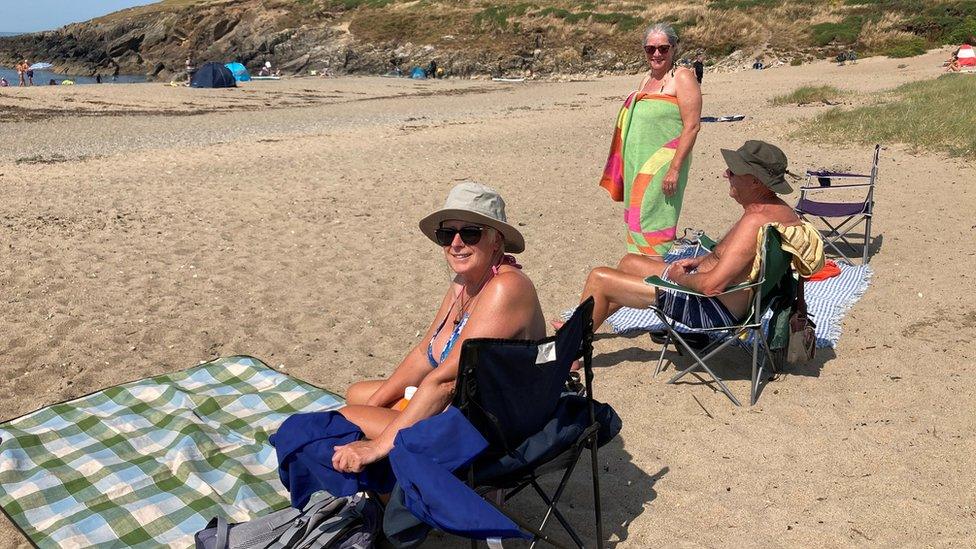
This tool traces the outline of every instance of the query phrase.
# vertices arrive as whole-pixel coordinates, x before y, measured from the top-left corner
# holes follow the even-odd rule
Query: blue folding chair
[[[597,448],[613,438],[620,427],[620,419],[608,405],[594,402],[592,380],[592,319],[593,299],[589,298],[579,305],[572,317],[551,337],[536,341],[473,338],[465,341],[462,349],[454,403],[489,442],[489,448],[467,471],[468,482],[480,493],[499,490],[506,501],[526,488],[532,488],[546,505],[545,515],[538,528],[506,510],[501,510],[523,530],[533,536],[532,547],[541,540],[556,547],[565,546],[543,532],[550,519],[555,517],[579,549],[584,547],[584,541],[557,507],[582,454],[589,450],[592,476],[595,546],[604,547],[604,537],[599,482],[599,464]],[[581,360],[586,395],[567,394],[564,386],[573,360]],[[538,482],[539,477],[558,473],[561,480],[553,493],[547,493]]]

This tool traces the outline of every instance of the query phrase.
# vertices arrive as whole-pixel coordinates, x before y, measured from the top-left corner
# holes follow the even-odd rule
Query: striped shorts
[[[657,294],[658,306],[665,315],[690,328],[697,329],[719,328],[729,326],[734,326],[740,323],[719,299],[712,297],[705,297],[683,293],[665,288],[657,288]],[[665,280],[671,281],[664,277]]]

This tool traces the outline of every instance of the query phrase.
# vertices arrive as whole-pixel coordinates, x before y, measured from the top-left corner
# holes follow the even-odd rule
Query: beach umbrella
[[[36,63],[32,65],[27,69],[29,70],[40,70],[47,69],[53,67],[53,64],[44,62],[39,62],[41,63]]]

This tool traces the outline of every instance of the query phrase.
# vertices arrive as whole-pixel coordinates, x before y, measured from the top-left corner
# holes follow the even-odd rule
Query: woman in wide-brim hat
[[[393,447],[394,438],[399,430],[443,411],[451,402],[462,342],[473,337],[536,339],[546,336],[546,325],[534,285],[511,255],[522,252],[525,246],[521,233],[506,221],[504,201],[494,189],[472,182],[462,182],[452,189],[443,208],[420,220],[420,230],[441,248],[454,277],[432,322],[419,342],[404,358],[388,379],[357,382],[347,390],[347,406],[339,410],[348,420],[363,430],[368,439],[337,447],[333,459],[333,468],[345,472],[360,472],[366,465],[384,458]],[[393,409],[411,385],[418,388],[402,411]]]

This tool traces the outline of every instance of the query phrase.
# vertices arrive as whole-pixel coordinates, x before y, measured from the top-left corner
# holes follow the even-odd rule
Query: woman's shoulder
[[[674,77],[675,81],[679,83],[693,81],[697,84],[697,77],[693,69],[689,67],[682,67],[684,66],[675,68]]]
[[[490,280],[485,289],[497,299],[505,301],[512,299],[519,299],[524,296],[529,295],[535,295],[535,289],[534,284],[526,273],[518,268],[510,266],[501,266],[497,275]]]

